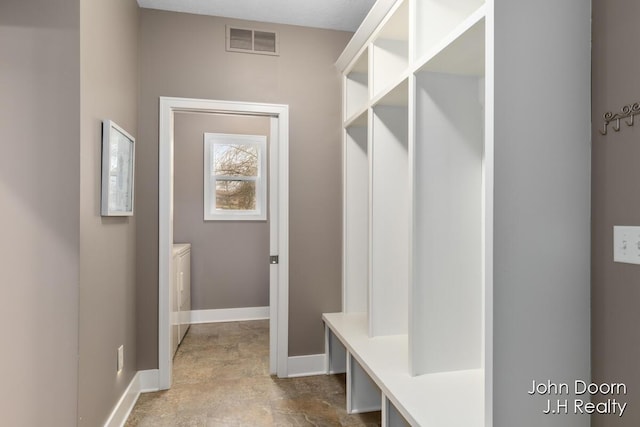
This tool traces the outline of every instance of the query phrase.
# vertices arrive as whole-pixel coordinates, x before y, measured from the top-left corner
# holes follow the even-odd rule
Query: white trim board
[[[325,362],[326,360],[326,356],[323,352],[322,354],[307,355],[301,356],[294,356],[288,357],[288,378],[319,375],[326,374]]]
[[[356,53],[362,50],[372,36],[381,21],[396,3],[396,0],[377,0],[361,24],[358,30],[347,45],[335,64],[339,71],[345,70],[350,64],[353,58],[357,57]]]
[[[105,423],[103,427],[122,427],[126,422],[139,397],[141,392],[158,391],[158,369],[151,370],[138,371],[134,376],[127,387]]]
[[[139,371],[138,374],[140,378],[140,392],[142,393],[160,391],[159,382],[159,369],[151,369],[147,370]]]
[[[270,307],[251,307],[241,308],[219,309],[195,310],[191,310],[189,314],[190,322],[192,324],[209,323],[242,321],[259,320],[269,319],[270,315]]]

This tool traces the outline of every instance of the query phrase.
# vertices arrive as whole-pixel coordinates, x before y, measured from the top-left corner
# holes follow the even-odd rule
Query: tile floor
[[[352,415],[348,415],[345,410],[345,375],[319,376],[285,379],[269,376],[268,364],[269,358],[268,321],[237,322],[192,325],[176,354],[174,361],[172,389],[165,391],[142,394],[132,412],[125,427],[165,427],[191,426],[214,427],[313,426],[380,426],[380,412]]]

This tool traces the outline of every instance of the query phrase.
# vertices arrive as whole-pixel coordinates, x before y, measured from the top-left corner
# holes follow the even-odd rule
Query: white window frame
[[[267,138],[263,135],[244,135],[238,134],[204,133],[204,220],[259,221],[267,220],[267,172],[266,167],[267,156],[266,152],[267,146]],[[256,177],[249,177],[218,175],[212,169],[212,154],[214,144],[231,144],[254,145],[258,147],[258,172]],[[216,209],[215,184],[216,180],[254,181],[256,192],[256,210],[234,210]]]

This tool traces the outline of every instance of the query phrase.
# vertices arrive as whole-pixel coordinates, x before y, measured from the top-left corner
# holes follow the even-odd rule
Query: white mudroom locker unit
[[[590,378],[590,2],[579,0],[379,0],[336,63],[343,76],[343,311],[323,314],[326,334],[327,372],[347,372],[347,410],[351,413],[381,409],[385,426],[486,427],[589,426],[589,417],[574,413],[552,418],[544,414],[547,398],[526,393],[533,380],[567,381]]]

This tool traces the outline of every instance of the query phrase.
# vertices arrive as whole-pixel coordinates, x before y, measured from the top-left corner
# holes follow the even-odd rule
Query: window
[[[266,188],[266,136],[258,135],[248,135],[204,133],[204,220],[266,220],[267,201]]]

